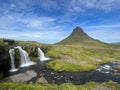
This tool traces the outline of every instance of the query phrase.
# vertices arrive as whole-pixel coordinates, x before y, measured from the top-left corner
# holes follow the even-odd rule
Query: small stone
[[[39,77],[41,78],[38,78],[36,83],[47,83],[47,80],[43,77]]]

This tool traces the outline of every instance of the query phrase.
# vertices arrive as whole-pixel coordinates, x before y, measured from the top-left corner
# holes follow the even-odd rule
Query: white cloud
[[[25,23],[28,27],[38,28],[39,29],[41,27],[47,26],[51,25],[52,26],[51,24],[54,23],[55,19],[54,18],[46,17],[35,17],[33,16],[32,18],[30,17],[22,19],[21,18],[21,22]]]
[[[120,0],[71,0],[71,6],[72,7],[68,8],[74,12],[81,12],[85,11],[89,9],[96,9],[101,10],[105,12],[109,12],[114,10],[115,9],[120,9],[119,4],[120,4]]]
[[[41,8],[45,10],[58,9],[59,7],[58,2],[55,0],[11,0],[7,3],[1,3],[0,7],[0,11],[5,14],[10,14],[8,13],[15,12],[13,13],[17,12],[18,14],[18,12],[23,13],[27,12],[28,13],[32,12],[37,8],[41,9]]]
[[[84,28],[89,29],[101,29],[99,28],[107,29],[116,28],[120,28],[120,24],[114,24],[116,25],[112,24],[114,25],[111,24],[109,25],[101,25],[89,26],[83,26]]]
[[[51,0],[40,0],[39,3],[39,5],[43,8],[47,10],[55,9],[59,7],[57,6],[59,6],[57,1],[53,0],[55,1]]]
[[[118,30],[103,30],[99,29],[101,30],[91,30],[87,32],[90,36],[96,39],[101,40],[101,41],[110,43],[115,42],[120,42],[120,38],[119,34],[120,36],[120,31]]]
[[[16,39],[27,40],[35,40],[45,42],[56,42],[63,39],[64,38],[68,35],[69,35],[72,30],[72,27],[78,25],[82,26],[86,25],[87,21],[81,22],[81,24],[78,22],[80,21],[76,22],[73,21],[77,19],[82,12],[86,12],[90,9],[95,9],[100,10],[106,12],[110,12],[116,9],[120,9],[119,5],[120,1],[120,0],[10,0],[9,3],[5,3],[1,4],[0,9],[0,37],[4,37]],[[119,24],[117,25],[109,25],[93,26],[89,26],[85,28],[88,29],[95,29],[99,30],[102,29],[103,31],[103,28],[108,30],[108,29],[112,28],[113,31],[115,28],[120,26]],[[54,15],[52,16],[42,14],[41,11],[39,14],[39,10],[43,9],[49,13],[50,11],[50,15],[53,10],[60,11],[58,10],[62,11],[62,14],[59,15],[54,17]],[[77,12],[78,13],[79,13],[77,17],[75,16]],[[38,11],[35,10],[37,9]]]
[[[23,32],[16,31],[2,30],[0,30],[2,34],[0,34],[0,37],[3,38],[8,38],[18,40],[30,40],[43,42],[46,43],[44,42],[49,43],[55,43],[65,38],[67,35],[66,34],[70,31],[66,31],[60,30],[62,31],[58,30],[60,31],[34,31],[36,32],[32,31],[21,31]]]
[[[117,25],[106,25],[92,26],[83,26],[83,28],[87,34],[96,39],[101,40],[101,41],[110,43],[115,42],[120,42],[120,35],[119,37],[120,33],[120,25],[119,24]]]

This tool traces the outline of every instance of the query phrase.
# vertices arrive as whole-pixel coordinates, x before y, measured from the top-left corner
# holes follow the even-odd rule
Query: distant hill
[[[111,44],[120,45],[120,42],[116,42],[114,43]]]
[[[96,40],[87,35],[82,29],[83,28],[77,27],[73,30],[73,31],[68,37],[61,41],[56,44],[75,44],[88,45],[104,45],[107,43],[104,43],[98,40]]]

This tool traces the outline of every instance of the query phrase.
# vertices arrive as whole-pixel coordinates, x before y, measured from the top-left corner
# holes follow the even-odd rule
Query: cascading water
[[[20,60],[20,67],[23,67],[35,64],[35,63],[31,61],[28,55],[28,53],[19,46],[18,46],[14,48],[18,48],[18,51],[19,49],[21,59]]]
[[[43,52],[39,47],[38,50],[38,56],[41,62],[42,61],[50,60],[50,58],[45,57],[44,53]]]
[[[8,71],[13,72],[19,70],[15,68],[14,57],[14,53],[15,55],[14,50],[15,49],[10,49],[9,52],[11,60],[11,70]]]

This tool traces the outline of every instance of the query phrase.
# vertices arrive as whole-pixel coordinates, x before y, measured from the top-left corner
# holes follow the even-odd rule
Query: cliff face
[[[0,39],[0,74],[3,74],[4,77],[6,75],[6,71],[7,73],[10,68],[10,62],[9,49],[14,47],[15,45],[15,41],[14,40],[6,39]]]
[[[9,48],[11,47],[4,45],[0,45],[0,73],[4,74],[5,76],[5,73],[9,70],[10,66],[10,61],[9,52]]]
[[[13,48],[18,45],[19,46],[20,46],[25,50],[26,50],[29,55],[29,56],[32,61],[37,60],[38,60],[38,53],[37,48],[39,47],[40,48],[46,53],[49,48],[49,45],[42,44],[42,45],[38,43],[36,45],[36,42],[24,42],[24,44],[18,43],[18,41],[10,40],[7,39],[6,41],[0,40],[0,74],[3,74],[4,77],[6,74],[10,69],[11,68],[10,65],[11,62],[9,52],[10,49]],[[18,49],[15,49],[15,62],[14,60],[15,64],[15,67],[18,68],[19,66],[20,55]],[[16,41],[17,43],[18,44],[15,43]],[[21,42],[23,42],[22,40]]]

